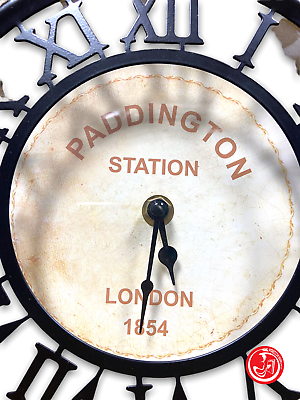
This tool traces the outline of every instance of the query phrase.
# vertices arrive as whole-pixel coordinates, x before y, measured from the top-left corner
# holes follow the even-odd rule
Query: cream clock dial
[[[296,350],[285,352],[285,371],[291,371],[291,377],[263,386],[253,384],[243,365],[250,350],[274,338],[280,352],[287,325],[297,326],[297,301],[299,297],[299,153],[296,97],[290,102],[290,93],[297,90],[299,78],[292,60],[284,59],[284,71],[290,70],[288,91],[274,74],[282,67],[261,67],[261,81],[258,72],[259,52],[265,41],[272,39],[271,49],[275,56],[285,57],[278,38],[286,45],[284,22],[274,29],[283,15],[297,24],[298,5],[290,0],[288,7],[271,3],[269,9],[249,0],[242,19],[252,21],[252,40],[249,46],[233,32],[231,61],[224,55],[221,43],[217,43],[219,53],[212,56],[204,28],[212,29],[206,21],[199,27],[198,15],[215,15],[211,5],[190,1],[189,35],[179,34],[174,25],[179,10],[171,0],[167,2],[167,32],[163,35],[150,19],[163,5],[153,1],[128,3],[129,20],[134,23],[118,34],[124,52],[113,55],[107,44],[110,40],[94,29],[93,18],[103,18],[105,6],[87,4],[86,16],[80,2],[69,1],[52,5],[44,11],[50,35],[46,40],[24,20],[50,4],[36,5],[31,12],[18,0],[14,18],[12,2],[3,5],[0,14],[10,17],[3,26],[3,35],[18,25],[14,46],[45,53],[44,66],[31,80],[41,86],[35,101],[24,95],[13,101],[5,97],[5,83],[0,110],[11,110],[19,125],[1,125],[1,259],[3,267],[0,290],[3,316],[15,307],[8,304],[13,291],[27,314],[21,318],[3,320],[0,330],[1,347],[5,350],[32,320],[32,330],[43,338],[33,349],[18,380],[2,394],[17,400],[30,396],[46,363],[51,360],[57,367],[52,380],[40,385],[41,399],[64,398],[90,400],[112,390],[114,379],[128,389],[120,396],[142,400],[154,395],[181,400],[198,396],[201,377],[218,376],[233,369],[238,383],[234,397],[246,399],[267,398],[298,399],[297,380],[292,381]],[[73,48],[60,43],[59,28],[70,16],[88,45],[80,57]],[[60,65],[52,62],[57,58],[67,60],[69,69],[76,68],[64,78],[59,78]],[[80,357],[90,375],[73,385]],[[232,398],[232,389],[227,379],[219,378],[227,399]],[[141,25],[146,33],[146,49],[139,50]],[[288,25],[296,35],[297,26]],[[283,335],[276,340],[276,329]]]
[[[49,313],[68,330],[95,347],[122,356],[141,359],[179,359],[202,354],[221,347],[245,333],[267,314],[286,288],[297,264],[297,210],[292,197],[292,179],[297,185],[297,176],[289,178],[274,140],[270,139],[268,131],[278,130],[262,110],[261,116],[252,114],[256,104],[248,96],[217,78],[185,68],[154,65],[150,67],[132,67],[90,82],[69,100],[65,97],[50,114],[44,118],[29,140],[17,167],[11,192],[10,219],[14,248],[23,273],[33,292]],[[142,292],[140,286],[145,276],[152,228],[146,224],[142,214],[144,200],[155,195],[166,195],[174,205],[174,217],[167,226],[169,238],[178,253],[178,260],[174,266],[177,286],[172,286],[167,269],[163,269],[156,254],[153,269],[154,290],[149,301],[148,321],[145,334],[136,335],[136,322],[140,316]],[[286,158],[298,165],[288,148]],[[274,170],[266,167],[266,158]]]

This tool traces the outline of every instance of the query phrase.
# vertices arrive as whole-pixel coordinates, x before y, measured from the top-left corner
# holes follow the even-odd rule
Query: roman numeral
[[[25,322],[30,318],[28,314],[27,316],[17,321],[14,321],[1,326],[0,327],[0,343],[1,343],[11,335],[19,326]],[[7,279],[7,278],[8,277],[4,276],[0,278],[0,307],[2,306],[6,306],[10,305],[11,302],[2,285]]]
[[[145,400],[146,392],[151,389],[152,389],[153,385],[145,385],[142,383],[142,379],[141,377],[137,377],[137,385],[135,386],[130,386],[125,389],[135,394],[135,399],[138,400]],[[187,400],[187,398],[184,392],[182,385],[180,381],[180,377],[176,377],[176,384],[175,389],[172,400]],[[77,398],[72,400],[81,400],[81,397],[80,399],[76,397]],[[85,398],[82,400],[86,400]],[[91,399],[86,399],[89,400]]]
[[[20,100],[16,101],[0,101],[0,111],[4,111],[11,110],[13,111],[13,115],[14,117],[18,117],[22,111],[28,112],[31,109],[25,104],[28,102],[29,98],[28,96],[23,96]],[[0,129],[0,145],[4,140],[4,142],[9,143],[10,139],[6,136],[9,130],[7,129]]]
[[[285,17],[300,27],[299,1],[297,0],[258,0],[258,4],[259,3],[267,7],[272,9]]]
[[[295,103],[293,106],[293,107],[297,113],[299,117],[300,115],[300,106],[299,105]]]
[[[60,346],[56,352],[54,352],[46,347],[39,343],[37,343],[36,346],[37,350],[37,354],[16,391],[14,392],[7,393],[7,398],[14,400],[26,400],[25,394],[31,385],[33,381],[41,369],[46,360],[52,360],[58,364],[58,368],[54,376],[46,390],[40,400],[48,400],[52,399],[55,393],[59,387],[68,372],[72,370],[76,370],[77,366],[61,356],[63,350]]]
[[[173,396],[173,400],[187,400],[187,398],[185,394],[182,386],[180,381],[180,377],[177,377],[176,380],[176,384],[175,391]]]
[[[0,343],[1,343],[7,338],[22,324],[27,321],[30,317],[28,316],[25,317],[17,321],[12,322],[4,325],[0,326]]]
[[[300,399],[300,392],[293,391],[288,389],[284,386],[278,381],[268,385],[271,389],[281,396],[281,400],[296,400]],[[248,399],[250,400],[254,400],[256,399],[255,395],[254,382],[249,376],[247,373],[246,369],[246,365],[247,355],[243,355],[245,370],[245,374],[247,386]]]
[[[27,101],[28,103],[29,97],[30,96],[23,96],[20,100],[16,101],[12,101],[0,102],[0,110],[11,110],[15,113],[13,113],[14,117],[18,117],[21,111],[29,112],[30,108],[26,106]]]
[[[15,39],[16,42],[27,42],[46,50],[46,55],[45,59],[44,72],[37,84],[40,86],[47,84],[50,89],[54,86],[52,81],[57,75],[52,72],[53,55],[57,55],[69,61],[67,68],[70,69],[76,66],[96,54],[103,58],[105,57],[103,50],[110,46],[101,44],[95,35],[84,17],[80,11],[80,6],[82,5],[82,1],[73,2],[72,0],[67,0],[64,2],[68,5],[63,9],[45,22],[50,26],[48,39],[45,40],[37,36],[34,29],[25,30],[22,24],[18,25],[20,33]],[[66,16],[72,16],[75,20],[85,38],[88,42],[90,46],[89,50],[84,55],[79,56],[61,47],[56,44],[56,39],[58,22]]]
[[[133,0],[133,4],[138,14],[138,16],[131,29],[130,33],[125,37],[121,39],[121,42],[125,43],[125,50],[130,51],[132,43],[136,42],[136,35],[139,29],[143,27],[146,33],[145,43],[179,44],[181,46],[181,50],[184,50],[185,45],[192,44],[202,45],[205,42],[199,37],[198,30],[198,0],[190,0],[190,35],[187,37],[178,37],[175,32],[175,0],[168,0],[167,23],[167,34],[164,36],[157,36],[152,25],[148,15],[156,0],[148,0],[144,5],[141,0]]]
[[[248,47],[246,51],[243,55],[235,55],[233,58],[241,63],[238,68],[240,72],[246,66],[252,69],[255,68],[251,60],[253,56],[266,34],[269,28],[274,25],[278,25],[278,22],[273,19],[274,11],[272,11],[267,15],[260,13],[258,14],[262,20],[261,24],[254,37]]]
[[[0,278],[0,307],[3,306],[8,306],[10,304],[10,300],[3,288],[2,286],[3,282],[5,282],[7,279],[5,275],[4,277]],[[1,129],[0,131],[0,144],[1,142]],[[5,130],[3,131],[7,131],[9,130]]]
[[[100,369],[96,375],[89,384],[88,384],[71,400],[93,400],[98,386],[99,380],[103,372],[103,369]]]
[[[282,400],[296,400],[300,399],[300,392],[292,391],[288,389],[279,382],[277,381],[273,383],[268,385],[271,389],[273,389],[276,393],[280,395]]]
[[[244,365],[246,384],[247,388],[248,400],[256,400],[255,393],[254,385],[254,381],[252,380],[248,374],[246,368],[246,364],[247,356],[246,354],[242,356],[244,361]]]
[[[0,145],[3,141],[9,143],[10,140],[7,136],[6,138],[6,134],[7,134],[9,130],[7,129],[0,129]],[[0,288],[0,306],[1,304],[1,286]]]
[[[142,383],[142,379],[141,377],[137,377],[136,379],[137,381],[137,385],[135,386],[130,386],[126,387],[126,390],[131,392],[135,394],[135,400],[145,400],[145,395],[147,391],[153,388],[153,386],[151,385],[145,385]]]

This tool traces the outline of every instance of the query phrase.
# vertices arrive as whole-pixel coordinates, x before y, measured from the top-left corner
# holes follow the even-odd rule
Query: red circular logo
[[[246,366],[247,372],[251,379],[258,383],[263,384],[269,384],[274,382],[279,379],[283,372],[284,367],[284,363],[283,359],[281,355],[275,348],[262,346],[255,349],[250,353],[248,357],[246,362]]]

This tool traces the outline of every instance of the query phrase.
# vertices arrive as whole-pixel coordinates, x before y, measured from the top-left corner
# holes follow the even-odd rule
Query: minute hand
[[[151,280],[150,281],[151,276],[153,263],[156,244],[159,225],[160,225],[160,220],[155,218],[154,223],[152,237],[150,251],[148,264],[147,275],[146,280],[143,281],[141,285],[142,293],[143,293],[142,306],[140,324],[139,332],[141,335],[145,314],[145,313],[148,301],[148,298],[154,286]]]

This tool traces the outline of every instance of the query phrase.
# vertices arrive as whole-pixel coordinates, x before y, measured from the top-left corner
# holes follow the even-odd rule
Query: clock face
[[[34,294],[48,312],[69,331],[96,348],[124,357],[151,360],[177,360],[200,355],[216,350],[244,335],[266,316],[284,292],[294,273],[298,258],[298,205],[291,188],[298,184],[298,164],[287,141],[274,121],[251,97],[224,80],[208,73],[185,67],[175,67],[153,64],[124,68],[94,79],[62,99],[41,121],[30,137],[19,160],[11,189],[10,222],[15,252],[23,273]],[[176,286],[172,285],[168,271],[155,256],[152,278],[155,288],[149,299],[144,334],[137,334],[142,302],[141,283],[146,272],[152,229],[143,218],[142,205],[150,196],[163,195],[170,199],[174,207],[174,216],[167,228],[170,243],[177,249],[178,259],[174,267]]]
[[[122,385],[121,398],[132,396],[123,387],[135,384],[135,379],[127,375],[154,377],[143,382],[150,383],[162,377],[155,394],[158,399],[173,396],[175,378],[221,366],[204,374],[180,378],[188,399],[196,398],[201,387],[200,379],[207,391],[211,381],[218,378],[227,391],[226,398],[232,398],[231,378],[235,376],[237,397],[248,399],[242,356],[262,340],[283,353],[286,368],[283,382],[292,389],[298,389],[294,370],[298,348],[291,338],[299,323],[295,310],[270,337],[265,339],[288,314],[297,301],[297,265],[299,258],[299,168],[296,156],[287,138],[296,133],[297,116],[291,105],[296,102],[299,78],[294,61],[285,57],[279,38],[287,49],[281,31],[269,32],[254,58],[256,69],[240,72],[206,57],[213,57],[236,68],[238,64],[231,56],[244,52],[260,23],[257,13],[267,9],[249,0],[240,12],[245,16],[239,20],[227,11],[226,25],[220,18],[222,5],[219,1],[217,17],[213,5],[200,5],[200,16],[207,15],[199,29],[206,45],[197,50],[202,56],[159,51],[152,54],[128,52],[83,68],[64,81],[56,84],[35,106],[34,118],[22,120],[15,137],[25,131],[25,136],[14,148],[15,170],[9,173],[10,180],[4,187],[9,196],[6,228],[10,233],[5,242],[6,254],[15,254],[16,263],[11,268],[11,285],[18,294],[23,293],[24,307],[32,309],[36,323],[51,336],[49,340],[33,322],[22,337],[22,328],[13,335],[26,345],[32,340],[33,332],[55,352],[58,343],[66,349],[63,355],[84,371],[76,386],[71,383],[78,371],[71,374],[53,398],[73,398],[97,372],[90,362],[116,372],[104,371],[97,395],[110,393]],[[149,216],[145,202],[154,197],[168,201],[171,214],[165,225],[168,244],[176,249],[177,258],[174,264],[174,280],[158,254],[160,249],[166,247],[161,231]],[[93,29],[101,15],[103,29],[110,33],[107,37],[94,29],[105,43],[111,42],[111,24],[102,15],[112,13],[110,6],[87,4],[85,16]],[[116,41],[125,36],[135,18],[134,10],[129,0],[127,5],[116,3],[114,17],[125,30],[115,32]],[[33,58],[42,51],[27,44],[14,44],[12,32],[3,40],[5,54],[14,58],[23,45]],[[17,86],[10,95],[10,80],[15,79],[12,71],[3,70],[5,96],[20,98]],[[16,390],[20,381],[10,377],[16,366],[9,361],[10,371],[2,369],[12,383],[4,392]],[[266,399],[274,398],[276,390],[263,386],[255,390]],[[0,350],[19,354],[12,335]],[[158,2],[152,11],[164,25],[164,5]],[[54,5],[38,18],[43,21],[58,12],[60,5]],[[71,35],[69,23],[58,38],[66,46]],[[152,281],[154,288],[146,301],[142,281]],[[24,372],[37,352],[33,346],[27,360],[24,349]],[[11,321],[9,308],[2,307],[3,323]],[[37,82],[39,76],[32,70],[27,81]],[[22,94],[30,92],[30,83],[22,82]],[[45,89],[34,88],[32,96],[41,97]],[[32,391],[46,388],[41,379]],[[137,50],[144,39],[140,37],[131,50]],[[33,27],[38,19],[36,15],[25,28]],[[150,278],[149,270],[152,249],[154,257]],[[2,166],[10,165],[5,153]],[[239,3],[233,1],[232,8],[240,9]],[[112,46],[107,55],[112,55],[117,47]],[[76,46],[70,38],[70,52]],[[226,30],[226,49],[222,42]],[[3,285],[11,297],[11,288]],[[141,331],[141,314],[145,322]],[[156,242],[155,252],[150,240]],[[272,96],[281,101],[282,108]]]

